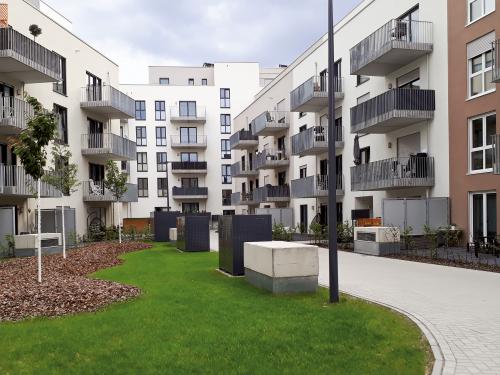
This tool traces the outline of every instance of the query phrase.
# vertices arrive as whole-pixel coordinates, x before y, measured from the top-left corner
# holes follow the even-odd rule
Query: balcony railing
[[[7,73],[13,78],[25,83],[32,83],[55,82],[60,81],[62,77],[60,61],[60,56],[56,53],[47,49],[31,39],[9,27],[10,28],[0,28],[0,72]]]
[[[172,192],[173,197],[176,199],[207,199],[208,197],[208,188],[206,187],[173,187]]]
[[[289,118],[289,112],[283,111],[266,111],[253,120],[252,125],[252,131],[254,135],[259,136],[267,136],[272,135],[278,132],[288,129],[290,125]]]
[[[123,137],[110,133],[98,133],[96,134],[82,134],[81,141],[82,155],[83,155],[93,158],[107,161],[108,160],[136,160],[136,143]]]
[[[328,197],[329,193],[329,175],[314,175],[316,176],[311,176],[301,179],[294,180],[291,182],[292,196],[294,198],[311,198]],[[344,193],[344,180],[343,175],[340,174],[336,176],[335,184],[336,182],[336,195],[341,197]]]
[[[259,174],[258,170],[253,169],[253,165],[250,165],[248,162],[244,164],[241,163],[243,162],[238,162],[231,165],[231,176],[234,177],[243,177],[243,178],[247,177],[251,177],[258,176]]]
[[[172,172],[175,173],[198,174],[203,174],[207,173],[207,162],[203,161],[192,161],[184,162],[181,161],[177,162],[173,162],[172,165]]]
[[[105,86],[90,85],[82,88],[81,91],[81,107],[86,109],[92,112],[100,114],[109,119],[126,119],[135,117],[135,101],[124,93],[109,85]]]
[[[435,182],[434,161],[434,157],[427,157],[412,156],[403,158],[393,158],[374,162],[357,166],[351,168],[351,191],[371,191],[393,189],[425,187],[433,187]]]
[[[256,189],[252,192],[253,194],[253,201],[259,203],[284,202],[288,202],[290,199],[290,189],[289,185],[276,186],[269,185]]]
[[[496,174],[500,175],[500,134],[497,134],[493,136],[492,146],[493,144],[493,173]]]
[[[231,149],[250,149],[254,148],[258,146],[258,136],[252,134],[252,132],[248,130],[241,130],[233,134],[230,138],[230,145]]]
[[[291,112],[319,112],[328,106],[328,75],[323,76],[314,76],[298,87],[291,92],[290,101],[291,99]],[[334,82],[335,90],[335,100],[343,99],[344,95],[343,88],[343,77],[336,77]]]
[[[378,134],[382,134],[390,132],[418,122],[432,119],[434,117],[435,105],[435,90],[405,89],[393,89],[351,108],[351,133]]]
[[[26,102],[20,99],[13,97],[0,97],[0,134],[5,135],[18,135],[26,126],[28,119],[34,115],[33,108]]]
[[[328,151],[328,127],[324,126],[314,126],[293,136],[291,139],[292,149],[292,155],[296,155],[303,156],[320,154]],[[343,131],[341,126],[336,126],[336,148],[342,148],[344,144],[343,141]]]
[[[258,205],[260,203],[254,199],[254,192],[241,193],[239,192],[233,193],[231,196],[231,205],[234,206],[254,205]]]
[[[104,185],[104,182],[100,181],[93,181],[91,180],[82,182],[83,192],[83,198],[84,202],[103,202],[108,203],[117,202],[116,198],[113,195]],[[120,202],[125,203],[138,202],[138,187],[136,184],[132,184],[128,183],[126,192],[120,200]]]
[[[384,76],[406,65],[424,55],[432,52],[433,48],[433,23],[422,21],[391,20],[362,41],[350,50],[351,71],[351,75]]]
[[[22,166],[0,164],[0,196],[25,197],[23,198],[34,197],[37,195],[37,182],[32,177],[27,174]],[[44,198],[58,198],[62,196],[62,193],[53,186],[42,181],[41,186],[40,196]]]
[[[205,149],[207,146],[207,136],[203,136],[192,136],[186,137],[182,136],[171,136],[171,147],[179,149],[186,148],[198,148]]]
[[[290,159],[288,153],[284,150],[274,150],[264,150],[257,154],[254,163],[254,170],[267,169],[276,169],[288,167],[290,163]]]
[[[492,82],[499,83],[500,83],[500,39],[493,42],[492,46],[493,56],[493,71]]]
[[[206,108],[201,106],[196,106],[195,110],[187,110],[189,111],[180,110],[179,106],[170,106],[170,121],[173,122],[196,123],[206,123]]]

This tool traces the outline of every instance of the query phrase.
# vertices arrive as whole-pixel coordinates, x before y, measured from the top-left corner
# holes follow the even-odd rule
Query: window
[[[196,188],[199,186],[198,183],[198,178],[182,178],[181,181],[181,186],[184,188]]]
[[[88,72],[86,72],[87,79],[86,96],[86,100],[89,101],[101,101],[102,99],[102,80],[98,77]]]
[[[231,115],[229,114],[222,114],[220,115],[221,129],[221,133],[224,134],[231,134]]]
[[[491,13],[495,10],[495,0],[468,0],[468,18],[469,24]]]
[[[146,120],[146,106],[145,101],[136,101],[135,104],[135,119],[139,121],[143,121]]]
[[[67,94],[66,73],[66,60],[63,56],[59,56],[59,65],[61,73],[61,81],[57,82],[53,84],[53,91],[62,95],[66,95]]]
[[[143,198],[149,197],[148,196],[148,179],[146,178],[138,178],[138,197]]]
[[[158,197],[167,197],[168,195],[168,185],[167,178],[157,178],[157,193]]]
[[[136,145],[139,146],[147,146],[147,140],[146,131],[146,127],[142,126],[140,127],[136,127]]]
[[[302,179],[306,178],[307,176],[307,166],[301,166],[299,169],[299,178]]]
[[[193,127],[181,127],[180,130],[180,143],[185,144],[196,144],[197,142],[197,128]]]
[[[303,125],[299,127],[299,133],[303,132],[307,130],[307,125]]]
[[[496,240],[497,234],[496,226],[497,227],[496,192],[479,192],[477,193],[471,193],[469,200],[470,204],[470,234],[472,238],[472,241],[486,240],[487,242]]]
[[[165,101],[155,101],[155,120],[158,121],[165,121],[166,119]]]
[[[137,155],[137,172],[146,172],[148,171],[147,154],[146,152],[138,152]]]
[[[193,78],[189,78],[188,81],[188,85],[190,86],[194,86],[194,84],[195,80]]]
[[[206,79],[202,79],[202,86],[207,86],[208,84],[208,80]]]
[[[167,145],[166,132],[166,127],[156,127],[156,146],[165,146]]]
[[[418,68],[404,75],[397,78],[396,83],[396,84],[398,88],[414,89],[419,89],[420,87],[420,72]]]
[[[159,80],[159,84],[162,85],[169,85],[170,83],[169,78],[160,78]]]
[[[197,162],[198,160],[198,155],[197,153],[189,152],[182,152],[180,156],[182,162]]]
[[[470,173],[478,173],[491,172],[493,167],[492,137],[496,132],[496,114],[488,114],[483,116],[477,117],[470,120],[469,146],[470,152]]]
[[[221,166],[222,172],[222,184],[230,184],[232,183],[231,172],[231,166],[229,165],[223,165]]]
[[[166,172],[167,170],[167,153],[165,152],[157,152],[156,157],[157,155],[157,172]]]
[[[231,206],[231,200],[232,190],[223,189],[222,192],[222,205],[225,206]]]
[[[300,119],[306,116],[308,114],[305,112],[299,112],[298,117]]]
[[[228,139],[222,139],[221,142],[221,153],[222,159],[231,159],[231,155],[230,140]]]
[[[67,113],[67,109],[63,107],[56,104],[54,104],[54,111],[57,116],[58,125],[57,130],[57,139],[61,142],[65,144],[68,144],[68,134]]]
[[[199,203],[195,202],[191,202],[193,203],[182,203],[182,212],[185,213],[198,213],[199,211]]]
[[[370,162],[370,147],[365,147],[367,148],[363,148],[360,150],[361,158],[361,164],[369,164]]]
[[[370,80],[370,77],[361,75],[357,75],[356,80],[356,85],[359,86],[365,83]]]
[[[495,83],[492,83],[492,78],[493,54],[491,50],[486,52],[473,58],[469,59],[469,96],[472,97],[488,92],[495,91]]]
[[[197,112],[196,111],[196,102],[194,101],[180,101],[179,104],[179,113],[181,117],[196,117]]]
[[[230,108],[231,104],[230,99],[230,89],[225,88],[221,88],[220,91],[220,107],[223,108]]]

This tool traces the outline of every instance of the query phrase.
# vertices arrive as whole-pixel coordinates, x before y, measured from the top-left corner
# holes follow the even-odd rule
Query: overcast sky
[[[206,62],[231,61],[246,61],[259,62],[266,66],[291,63],[298,55],[327,31],[327,0],[81,0],[43,0],[73,22],[74,32],[120,65],[121,71],[120,77],[121,83],[143,83],[147,81],[147,65],[183,65],[198,66]],[[334,0],[336,22],[347,14],[361,0]]]

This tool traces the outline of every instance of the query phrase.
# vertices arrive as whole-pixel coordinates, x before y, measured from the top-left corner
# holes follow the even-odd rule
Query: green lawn
[[[429,356],[427,346],[416,326],[404,318],[383,308],[344,297],[340,306],[327,305],[327,292],[323,289],[315,296],[276,297],[247,285],[244,280],[226,277],[215,271],[218,261],[216,253],[181,254],[171,247],[161,244],[150,250],[126,255],[124,265],[99,272],[96,277],[132,284],[143,289],[144,293],[139,299],[128,303],[114,305],[104,311],[57,319],[40,319],[19,323],[0,324],[0,374],[114,374],[141,374],[156,373],[179,374],[389,374],[424,374]]]

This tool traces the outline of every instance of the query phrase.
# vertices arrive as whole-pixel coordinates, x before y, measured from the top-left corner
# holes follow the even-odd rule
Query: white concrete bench
[[[286,293],[293,293],[316,292],[318,285],[319,264],[318,255],[318,247],[296,243],[272,241],[273,242],[250,242],[244,244],[244,256],[245,278],[251,284],[257,287],[268,290],[275,294]]]
[[[170,241],[177,241],[177,228],[170,228],[169,231],[169,237]]]

